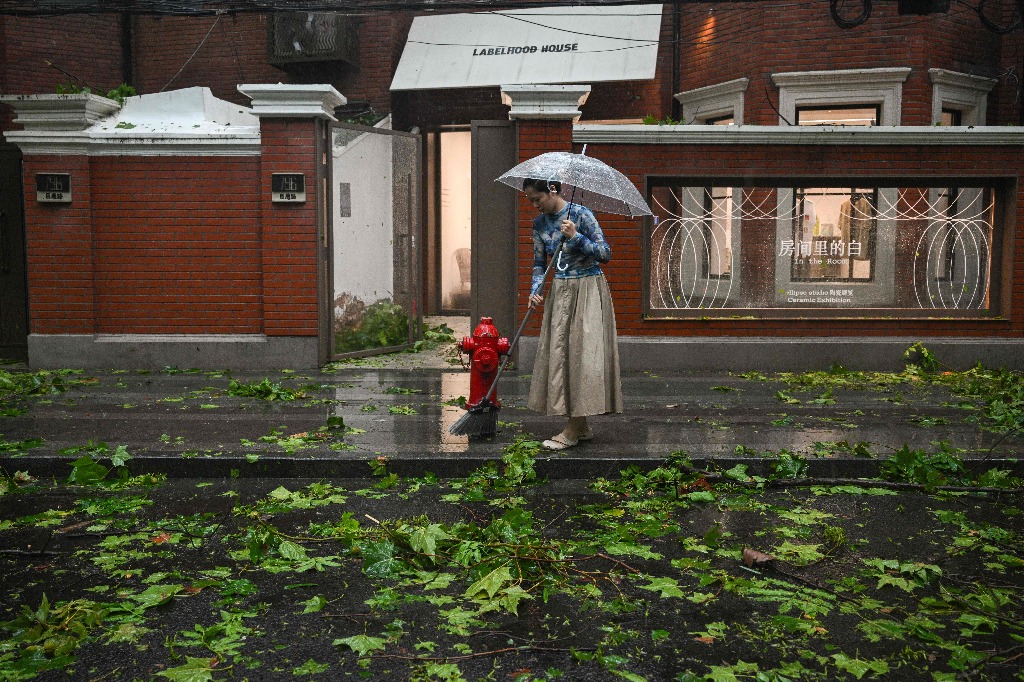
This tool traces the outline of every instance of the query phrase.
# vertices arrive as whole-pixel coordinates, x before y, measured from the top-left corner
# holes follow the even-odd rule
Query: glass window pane
[[[874,190],[858,188],[800,188],[794,194],[793,240],[791,278],[800,281],[872,280],[872,265],[875,248],[875,208],[877,198]]]
[[[879,106],[837,106],[835,107],[802,107],[797,109],[797,125],[835,125],[868,126],[878,125],[879,117]]]
[[[709,117],[702,122],[707,125],[733,125],[735,122],[735,117],[731,114],[715,117]]]
[[[958,110],[942,108],[940,119],[941,126],[958,126],[962,124],[962,112]]]
[[[651,287],[651,306],[675,309],[729,307],[740,303],[734,299],[740,294],[739,278],[733,276],[735,259],[733,248],[739,225],[734,219],[734,189],[725,187],[665,187],[654,190],[653,205],[660,216],[649,237],[651,252],[650,271],[656,286]]]

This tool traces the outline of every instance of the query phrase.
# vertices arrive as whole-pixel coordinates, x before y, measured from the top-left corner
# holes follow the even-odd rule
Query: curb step
[[[133,476],[147,473],[164,474],[171,478],[231,478],[366,479],[372,476],[368,462],[372,459],[323,459],[263,456],[252,463],[243,457],[225,456],[214,458],[177,458],[141,455],[133,457],[125,466]],[[665,460],[651,457],[576,457],[561,455],[541,455],[536,458],[536,470],[540,476],[553,479],[589,479],[599,477],[618,477],[618,472],[632,466],[646,472],[661,465]],[[442,458],[429,453],[418,456],[388,457],[388,470],[403,477],[418,477],[431,473],[441,478],[462,478],[490,462],[500,462],[500,457],[465,455]],[[866,479],[879,478],[881,460],[858,458],[807,460],[809,478],[832,479],[862,478]],[[37,478],[66,479],[75,457],[34,456],[17,458],[0,458],[0,468],[6,472],[25,471]],[[772,460],[747,457],[690,457],[697,469],[724,471],[745,463],[749,475],[766,476],[771,473]],[[1009,470],[1013,476],[1024,476],[1024,460],[964,459],[965,466],[979,473],[994,468]]]

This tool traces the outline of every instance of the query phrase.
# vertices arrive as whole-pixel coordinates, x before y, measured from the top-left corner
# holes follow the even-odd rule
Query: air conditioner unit
[[[286,66],[290,64],[317,62],[344,62],[356,65],[358,60],[357,38],[353,21],[350,17],[333,12],[297,12],[276,12],[268,25],[268,62],[276,66]]]

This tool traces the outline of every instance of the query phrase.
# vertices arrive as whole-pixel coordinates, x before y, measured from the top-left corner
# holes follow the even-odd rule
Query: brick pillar
[[[91,334],[97,332],[94,290],[94,250],[91,214],[90,165],[88,156],[26,156],[24,165],[27,276],[29,284],[30,331],[34,334]],[[70,173],[73,202],[69,203],[38,203],[36,195],[36,173]]]
[[[262,243],[261,255],[263,279],[264,333],[268,336],[324,336],[329,310],[323,288],[328,285],[329,268],[326,263],[328,241],[326,233],[328,226],[325,167],[327,162],[325,144],[327,136],[325,127],[334,119],[333,110],[347,100],[330,85],[239,85],[238,90],[252,99],[253,114],[260,118],[261,146],[261,166],[260,175]],[[305,178],[306,201],[302,203],[277,203],[272,201],[271,183],[273,173],[302,173]],[[326,360],[321,352],[320,362]]]
[[[518,85],[502,87],[502,102],[510,107],[509,119],[518,121],[519,149],[519,159],[523,161],[548,151],[570,151],[572,147],[572,125],[579,120],[582,113],[579,109],[589,97],[591,87],[587,85]]]
[[[510,107],[509,118],[517,122],[520,163],[545,152],[558,151],[571,151],[573,125],[581,116],[580,108],[589,96],[591,87],[587,85],[517,85],[502,87],[502,102]],[[519,203],[518,276],[519,291],[529,291],[532,273],[533,248],[532,243],[532,224],[537,211],[523,198]],[[524,331],[524,335],[537,336],[540,328],[540,315],[537,314]],[[517,315],[521,318],[525,313],[528,303],[527,297],[519,299]],[[520,359],[532,358],[532,348],[524,348],[525,352]]]

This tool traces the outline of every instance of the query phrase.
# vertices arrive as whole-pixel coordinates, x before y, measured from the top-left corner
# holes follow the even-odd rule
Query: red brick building
[[[46,17],[0,16],[2,116],[5,226],[0,355],[27,354],[32,365],[78,364],[315,365],[339,350],[340,319],[375,300],[400,302],[410,315],[447,311],[493,314],[507,330],[522,309],[528,274],[530,208],[513,193],[489,182],[502,168],[540,152],[581,148],[625,172],[650,200],[655,219],[599,215],[616,255],[608,267],[626,365],[684,367],[894,366],[911,343],[923,341],[952,363],[1021,364],[1024,244],[1014,229],[1024,207],[1020,184],[1024,114],[1020,95],[1024,41],[1010,4],[987,3],[984,18],[962,4],[928,15],[899,14],[897,3],[877,3],[868,20],[845,29],[827,6],[750,2],[657,4],[654,34],[645,40],[651,77],[609,69],[588,82],[562,62],[531,77],[541,85],[446,83],[439,87],[399,89],[403,54],[422,41],[414,14],[242,13],[191,17],[126,14]],[[152,104],[157,93],[190,92],[165,104],[195,118],[165,129],[151,106],[105,107],[79,95],[77,119],[25,113],[47,98],[18,102],[13,96],[53,93],[64,83],[103,93],[124,81]],[[360,257],[344,249],[358,242],[366,203],[385,207],[389,251]],[[38,201],[36,181],[53,175],[71,177],[71,203]],[[365,114],[389,116],[390,131],[371,133],[331,123]],[[274,190],[283,173],[304,177],[304,202],[279,201]],[[397,160],[386,182],[362,187],[370,167],[384,156]],[[452,22],[449,42],[475,50],[486,41]],[[574,18],[575,41],[604,31]],[[558,23],[552,13],[518,17],[521,24]],[[387,284],[344,298],[381,272]],[[299,49],[308,36],[330,36],[327,46]],[[531,37],[509,29],[507,44],[526,45]],[[328,85],[308,90],[247,84]],[[20,174],[25,191],[9,189]]]

